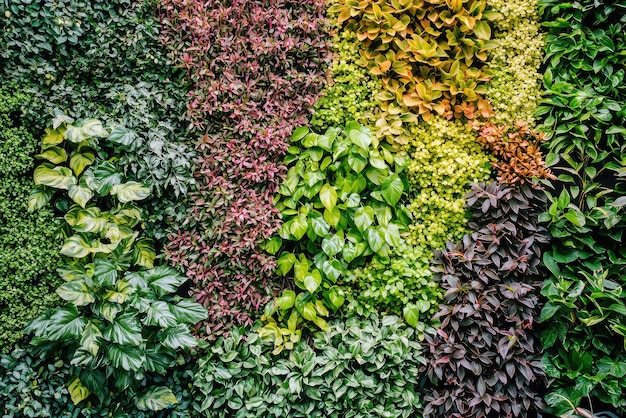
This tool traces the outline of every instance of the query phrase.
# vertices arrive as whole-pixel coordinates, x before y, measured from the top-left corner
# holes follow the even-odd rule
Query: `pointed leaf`
[[[335,187],[327,183],[322,186],[322,187],[319,193],[320,200],[322,204],[328,211],[332,211],[336,204],[337,200],[337,193]]]
[[[68,387],[68,391],[71,397],[73,404],[76,405],[86,398],[90,395],[90,391],[83,385],[78,377],[72,381]]]
[[[179,402],[173,392],[168,387],[157,387],[149,390],[138,398],[136,401],[136,405],[139,410],[143,410],[158,411],[170,408]]]
[[[182,324],[180,324],[175,327],[172,327],[165,330],[163,334],[164,338],[161,340],[163,345],[170,348],[175,349],[183,348],[182,349],[193,347],[197,345],[197,340],[191,334],[187,326]]]
[[[368,206],[357,208],[354,214],[354,221],[357,228],[362,234],[373,224],[374,220],[374,210]]]
[[[113,185],[110,192],[111,195],[116,195],[120,202],[125,203],[142,200],[146,198],[150,195],[150,189],[135,181],[131,181],[126,183]]]
[[[141,369],[145,361],[140,348],[132,346],[128,346],[115,344],[108,344],[107,357],[114,367],[129,371],[137,371]]]
[[[29,196],[28,205],[28,211],[33,212],[42,208],[49,202],[53,194],[51,189],[45,186],[36,186],[31,192]]]
[[[86,257],[91,251],[91,242],[86,240],[81,234],[76,234],[66,239],[60,253],[69,257],[80,258]]]
[[[79,185],[71,185],[68,190],[68,195],[72,200],[83,208],[87,205],[88,201],[94,196],[92,190],[87,187],[83,184]]]
[[[169,304],[169,309],[179,323],[197,324],[208,317],[207,309],[203,306],[191,300],[181,300],[175,304]]]
[[[394,206],[396,205],[402,196],[404,190],[404,186],[402,181],[398,175],[393,174],[384,181],[381,186],[382,195],[385,200],[389,205]]]
[[[103,337],[107,340],[116,344],[137,346],[140,345],[143,340],[141,332],[141,325],[136,317],[134,313],[127,313],[118,317],[103,331]]]
[[[36,155],[35,157],[47,160],[54,164],[60,164],[66,161],[68,156],[66,150],[62,148],[56,146],[52,146],[47,148],[41,153]]]
[[[57,288],[56,292],[61,298],[78,306],[83,306],[95,302],[95,295],[91,292],[84,279],[79,279],[69,282],[63,283]]]
[[[88,152],[82,153],[76,152],[72,154],[69,165],[72,170],[77,177],[84,171],[87,166],[92,165],[95,160],[95,156],[92,152]]]

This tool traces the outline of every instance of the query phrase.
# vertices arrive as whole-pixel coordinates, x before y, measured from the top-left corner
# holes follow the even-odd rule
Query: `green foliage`
[[[452,122],[437,117],[427,122],[409,126],[411,142],[404,148],[410,157],[410,161],[407,172],[410,186],[409,195],[411,201],[408,207],[413,217],[413,222],[409,227],[410,233],[406,240],[408,244],[421,247],[427,251],[443,248],[446,242],[460,238],[466,231],[465,201],[464,196],[471,183],[487,179],[491,171],[488,157],[477,142],[477,134],[470,127],[459,122]]]
[[[419,247],[413,247],[404,243],[393,249],[393,257],[387,258],[376,257],[365,267],[349,271],[343,281],[347,302],[347,309],[355,312],[362,316],[368,316],[370,312],[383,312],[400,316],[404,315],[406,321],[417,329],[420,338],[422,338],[433,314],[437,313],[437,307],[443,296],[443,292],[433,279],[433,275],[430,269],[431,252],[426,252]]]
[[[293,270],[294,285],[301,291],[297,296],[291,289],[265,311],[270,323],[261,329],[262,336],[273,336],[278,352],[283,346],[283,335],[291,335],[286,347],[290,348],[301,337],[295,328],[303,320],[312,322],[322,330],[329,329],[324,317],[340,308],[344,300],[343,292],[334,285],[349,269],[362,265],[373,256],[388,258],[391,249],[403,242],[400,233],[406,229],[409,218],[403,206],[399,203],[407,186],[403,171],[405,162],[402,154],[395,154],[388,144],[379,144],[368,129],[355,122],[349,122],[344,129],[330,128],[321,136],[304,127],[296,129],[293,134],[293,142],[297,144],[290,147],[285,162],[289,168],[286,179],[279,189],[276,206],[282,213],[284,222],[278,236],[265,243],[266,250],[273,254],[280,252],[277,262],[279,275],[286,276]],[[287,321],[288,329],[281,330],[271,317],[278,308],[278,321]]]
[[[58,223],[49,209],[35,214],[27,213],[27,201],[33,185],[29,177],[33,167],[33,156],[37,142],[20,123],[23,106],[27,105],[27,97],[19,92],[18,86],[4,86],[0,88],[0,352],[9,351],[13,344],[22,340],[24,326],[47,308],[58,304],[59,299],[53,291],[60,281],[54,272],[55,267],[60,264],[60,257],[55,249],[58,243],[54,236]]]
[[[0,413],[5,418],[37,418],[41,417],[70,418],[82,417],[153,418],[175,417],[180,418],[194,417],[198,416],[191,404],[190,388],[193,370],[189,369],[189,363],[185,364],[186,371],[179,367],[167,376],[154,375],[147,377],[152,385],[171,387],[179,400],[183,400],[171,409],[159,411],[144,411],[137,409],[132,398],[123,400],[118,397],[106,397],[103,404],[97,405],[90,402],[84,402],[74,405],[66,384],[72,377],[74,368],[69,362],[56,356],[50,359],[43,359],[35,356],[27,350],[17,350],[9,355],[1,355],[0,360]]]
[[[578,407],[586,398],[612,405],[622,414],[626,411],[626,326],[626,249],[624,243],[626,232],[626,147],[626,88],[624,82],[626,75],[626,19],[624,2],[601,2],[579,1],[564,3],[552,0],[540,0],[541,10],[549,32],[546,41],[546,69],[544,77],[547,98],[538,110],[548,132],[550,153],[546,159],[558,177],[556,189],[550,196],[550,207],[541,219],[548,224],[553,240],[551,250],[545,253],[543,260],[550,273],[541,292],[547,300],[541,316],[545,328],[542,334],[542,343],[545,349],[544,364],[546,371],[554,380],[552,391],[545,397],[556,413],[562,413]]]
[[[495,11],[492,21],[494,36],[497,46],[490,51],[491,59],[489,65],[493,75],[492,79],[486,84],[486,96],[489,100],[494,110],[493,120],[497,123],[511,125],[517,121],[524,121],[532,125],[534,121],[534,112],[541,98],[541,76],[538,72],[543,56],[544,41],[541,33],[536,0],[488,0],[487,2],[491,10]]]
[[[321,416],[334,418],[375,416],[384,417],[414,417],[420,405],[417,393],[420,367],[424,362],[419,344],[414,341],[414,330],[394,316],[379,317],[372,315],[370,319],[349,318],[344,322],[331,323],[329,332],[315,334],[313,340],[315,350],[302,341],[295,344],[294,349],[275,358],[268,352],[272,349],[254,333],[244,334],[243,330],[234,329],[231,336],[219,339],[206,358],[199,360],[199,368],[194,383],[202,394],[201,410],[206,417],[298,417]]]
[[[373,77],[364,69],[355,63],[359,58],[359,49],[356,34],[348,30],[340,30],[333,40],[334,51],[336,55],[330,70],[330,77],[331,81],[313,107],[314,114],[311,120],[311,126],[316,129],[323,130],[333,126],[344,126],[350,120],[363,121],[367,112],[380,104],[373,99],[373,94],[381,89],[380,81]]]
[[[346,0],[338,0],[329,8],[329,12],[338,14],[338,21],[357,33],[358,38],[362,43],[359,64],[369,70],[371,74],[380,75],[384,89],[375,97],[383,102],[405,107],[426,120],[435,114],[449,118],[474,118],[474,110],[486,110],[488,105],[482,96],[485,92],[483,83],[491,78],[485,64],[488,57],[487,52],[496,45],[491,40],[491,30],[488,21],[493,13],[486,10],[486,2],[473,0],[456,0],[443,2],[439,0],[413,0],[358,2]],[[388,110],[384,104],[383,110]]]
[[[120,164],[125,174],[149,186],[155,198],[151,203],[150,235],[162,238],[165,221],[182,224],[181,203],[173,203],[174,198],[185,196],[193,182],[190,175],[193,152],[188,145],[187,123],[184,119],[187,101],[184,69],[175,69],[160,40],[161,27],[156,18],[156,2],[134,2],[127,0],[100,1],[50,0],[19,1],[0,4],[2,27],[0,34],[0,73],[4,79],[24,85],[34,99],[24,115],[31,133],[44,128],[45,115],[52,115],[56,109],[63,109],[73,118],[97,117],[108,124],[120,124],[136,131],[134,147],[122,155]]]
[[[67,224],[60,232],[65,241],[60,253],[72,259],[57,270],[65,282],[57,289],[57,293],[67,304],[36,318],[25,331],[34,334],[33,352],[47,354],[62,349],[73,367],[68,389],[73,403],[78,404],[92,395],[102,403],[113,394],[122,398],[133,399],[139,410],[160,410],[175,404],[178,400],[168,387],[148,387],[142,380],[148,374],[164,375],[177,361],[180,349],[194,347],[197,343],[187,327],[206,318],[206,310],[200,305],[173,295],[187,279],[174,269],[166,266],[154,267],[155,252],[150,241],[142,237],[137,229],[142,219],[142,212],[135,203],[148,197],[150,189],[134,181],[124,182],[123,174],[116,164],[120,153],[132,146],[133,132],[117,125],[113,130],[105,128],[97,118],[74,122],[60,114],[42,140],[42,151],[39,157],[48,160],[35,168],[34,179],[37,187],[31,195],[31,209],[36,210],[52,199],[60,210],[64,211]],[[112,406],[112,413],[119,408]]]

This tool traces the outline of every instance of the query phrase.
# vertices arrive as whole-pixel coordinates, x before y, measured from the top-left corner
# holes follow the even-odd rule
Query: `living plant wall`
[[[625,414],[624,225],[626,3],[622,1],[488,0],[373,0],[83,1],[16,0],[2,4],[0,116],[1,131],[0,186],[0,410],[5,417],[250,417],[254,416],[405,417],[590,417],[602,409]]]

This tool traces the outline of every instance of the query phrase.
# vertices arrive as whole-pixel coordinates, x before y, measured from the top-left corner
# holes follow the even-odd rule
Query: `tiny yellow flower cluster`
[[[469,189],[469,183],[487,180],[491,172],[490,159],[477,142],[477,132],[467,125],[459,121],[450,121],[437,116],[429,121],[409,125],[409,134],[412,139],[404,148],[411,158],[407,173],[410,184],[410,202],[408,206],[414,217],[407,239],[407,244],[420,246],[429,250],[442,248],[446,241],[458,238],[466,232],[465,201],[463,197]]]
[[[487,97],[490,101],[495,113],[495,123],[511,125],[518,120],[526,122],[531,126],[535,123],[533,116],[541,96],[541,76],[538,71],[543,55],[544,40],[541,33],[537,8],[537,0],[488,0],[488,7],[499,12],[493,22],[495,38],[499,46],[490,51],[492,58],[490,66],[493,72],[493,78],[487,85]]]
[[[353,120],[362,122],[366,111],[381,105],[372,96],[382,89],[380,81],[372,77],[367,70],[355,64],[355,61],[359,59],[359,45],[356,33],[343,29],[334,39],[334,46],[335,58],[330,71],[330,77],[331,81],[314,107],[314,116],[310,123],[315,129],[324,130],[332,126],[345,126],[346,122]]]

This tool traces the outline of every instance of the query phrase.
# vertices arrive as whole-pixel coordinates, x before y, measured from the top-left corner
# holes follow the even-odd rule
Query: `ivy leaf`
[[[79,279],[69,282],[63,283],[57,288],[56,292],[61,298],[78,306],[83,306],[95,302],[95,295],[91,292],[84,279]]]
[[[407,323],[408,324],[413,327],[417,327],[417,326],[419,322],[419,309],[413,304],[408,304],[404,307],[403,311],[403,314],[404,318]]]
[[[294,236],[297,241],[303,238],[308,228],[308,224],[306,216],[302,212],[298,216],[293,219],[290,228],[290,233]]]
[[[315,308],[315,305],[311,302],[307,302],[304,306],[301,313],[304,319],[311,321],[313,321],[317,316]]]
[[[299,127],[295,129],[292,135],[292,140],[295,141],[299,141],[306,136],[309,132],[309,128],[305,126],[301,127]]]
[[[349,132],[349,137],[352,142],[353,143],[366,151],[368,149],[372,142],[371,136],[359,130],[355,129]]]
[[[283,252],[277,260],[278,271],[281,276],[285,276],[289,272],[296,261],[296,257],[293,253]]]
[[[354,214],[354,221],[357,228],[362,234],[373,224],[374,220],[374,210],[368,206],[357,208]]]
[[[289,309],[294,306],[295,302],[296,295],[294,291],[292,290],[284,290],[281,296],[276,299],[277,304],[280,309],[285,310]]]
[[[340,308],[344,303],[345,299],[345,295],[343,289],[339,288],[340,287],[333,286],[329,291],[328,296],[331,303],[336,309]]]
[[[343,273],[344,269],[343,265],[339,261],[335,259],[331,259],[324,262],[322,267],[322,271],[334,284],[338,279]]]
[[[149,390],[140,396],[136,401],[136,405],[139,410],[161,411],[172,407],[179,402],[173,392],[168,387],[157,387]]]
[[[305,254],[300,254],[298,260],[294,264],[294,270],[295,278],[300,281],[303,281],[308,274],[309,270],[309,262],[304,255]]]
[[[170,311],[179,323],[197,324],[199,322],[206,319],[208,316],[207,310],[204,306],[190,300],[181,300],[175,304],[169,304],[168,306]]]
[[[341,219],[341,213],[339,209],[335,206],[332,210],[325,209],[323,214],[324,218],[330,226],[334,227],[338,225],[338,224]]]
[[[331,236],[324,238],[321,245],[323,252],[330,257],[331,257],[338,253],[342,251],[344,244],[344,240],[339,237],[339,236],[335,234]]]
[[[310,219],[313,231],[316,235],[320,237],[324,237],[328,234],[330,230],[330,226],[327,222],[323,217],[319,215]]]
[[[111,195],[116,195],[120,202],[125,203],[142,200],[146,198],[150,195],[150,189],[135,181],[131,181],[126,183],[113,185],[110,192]]]
[[[77,376],[70,384],[68,387],[68,391],[72,400],[73,404],[76,405],[88,397],[90,393],[89,389],[83,385]]]
[[[108,344],[107,358],[114,367],[128,371],[137,371],[141,369],[145,361],[144,355],[142,353],[140,348],[132,346],[113,344]]]
[[[372,251],[376,253],[380,251],[385,243],[385,236],[384,232],[379,228],[369,228],[366,233],[366,238],[368,242],[369,246],[372,250]]]
[[[385,200],[389,205],[394,206],[398,203],[402,195],[404,190],[404,186],[401,179],[396,173],[390,176],[382,183],[381,188],[382,195]]]
[[[305,277],[303,281],[305,287],[310,293],[314,293],[317,290],[321,283],[321,277],[319,274],[315,275],[311,274],[306,276]]]
[[[140,323],[136,317],[135,313],[130,312],[119,316],[104,330],[103,337],[107,340],[116,344],[124,345],[139,346],[143,340]]]
[[[184,349],[196,346],[197,342],[195,338],[191,334],[187,326],[183,324],[178,325],[167,329],[163,332],[162,343],[165,346],[174,349]]]
[[[336,204],[337,200],[337,193],[335,187],[327,183],[322,186],[322,187],[319,193],[320,200],[322,204],[328,211],[332,211]]]

